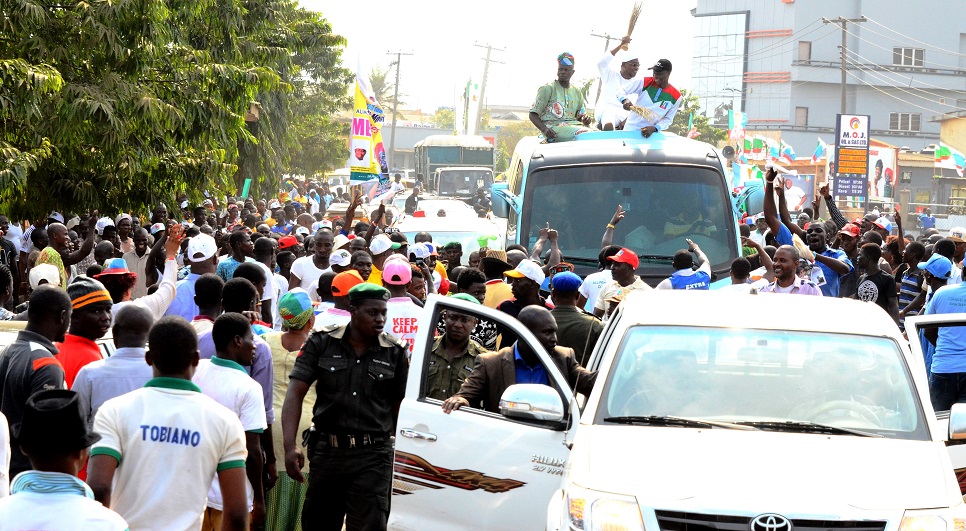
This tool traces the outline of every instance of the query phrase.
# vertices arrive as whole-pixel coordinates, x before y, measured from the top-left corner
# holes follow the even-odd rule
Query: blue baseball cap
[[[582,280],[580,276],[572,272],[565,271],[555,274],[552,278],[552,289],[559,291],[577,291],[582,283]]]
[[[951,261],[947,258],[937,253],[933,253],[927,261],[918,263],[918,268],[929,272],[934,276],[938,278],[948,279],[950,276],[952,265]]]

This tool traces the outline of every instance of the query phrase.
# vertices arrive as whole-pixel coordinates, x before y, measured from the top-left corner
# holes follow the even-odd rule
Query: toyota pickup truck
[[[576,396],[529,330],[500,312],[456,300],[431,296],[424,310],[432,323],[448,308],[496,321],[512,329],[540,355],[552,385],[513,384],[503,392],[499,414],[466,408],[445,415],[440,402],[423,396],[432,326],[416,341],[407,391],[398,420],[390,529],[584,530],[599,529],[666,531],[961,531],[966,528],[966,510],[944,440],[966,437],[966,410],[952,409],[946,431],[931,408],[922,356],[910,350],[896,326],[879,307],[858,301],[763,294],[651,292],[629,294],[606,326],[587,366],[599,374],[590,397]]]

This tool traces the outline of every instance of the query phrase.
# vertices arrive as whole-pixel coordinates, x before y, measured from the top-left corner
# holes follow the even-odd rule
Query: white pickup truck
[[[448,415],[423,392],[432,327],[423,327],[415,345],[406,397],[399,412],[390,528],[412,530],[521,530],[525,529],[691,531],[964,531],[966,510],[944,441],[948,437],[931,408],[921,355],[911,352],[889,317],[876,306],[854,301],[792,296],[650,291],[629,296],[606,327],[587,367],[600,372],[590,397],[575,397],[548,356],[540,356],[553,385],[512,385],[504,393],[500,415],[465,408]],[[427,322],[436,322],[442,310],[450,308],[500,322],[536,348],[534,335],[502,313],[456,300],[432,297],[425,307]],[[953,437],[966,437],[966,410],[952,409]]]

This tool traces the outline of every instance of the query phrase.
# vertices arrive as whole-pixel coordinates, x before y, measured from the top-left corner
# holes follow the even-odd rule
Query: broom
[[[630,16],[627,34],[628,36],[632,35],[634,29],[637,21],[642,11],[643,5],[643,1],[639,1],[635,3]],[[627,44],[621,47],[625,52],[628,48]]]

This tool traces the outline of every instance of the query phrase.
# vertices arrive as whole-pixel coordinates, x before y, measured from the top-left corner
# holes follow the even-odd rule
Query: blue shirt
[[[226,259],[219,262],[215,273],[226,282],[233,278],[235,270],[243,263],[236,260],[230,255]],[[245,256],[245,262],[254,262],[254,259]]]
[[[198,315],[199,310],[194,301],[195,289],[195,283],[201,275],[189,273],[186,278],[177,282],[176,287],[176,294],[174,299],[165,312],[164,316],[170,316],[175,315],[183,317],[190,322]]]
[[[931,372],[940,374],[957,373],[966,373],[966,326],[948,326],[938,328],[938,337],[931,367]],[[932,298],[927,304],[925,314],[929,315],[966,312],[966,283],[944,286],[935,292]]]
[[[840,289],[840,275],[823,263],[816,260],[815,264],[820,267],[824,274],[826,283],[820,286],[823,296],[838,297]],[[854,268],[846,253],[843,251],[826,247],[826,250],[819,254],[842,261],[849,266],[850,273]]]
[[[548,375],[543,365],[538,362],[536,367],[530,367],[522,358],[519,352],[516,342],[513,348],[514,354],[515,366],[516,384],[537,384],[550,385]]]
[[[922,214],[919,216],[920,222],[920,226],[924,229],[935,228],[936,220],[935,216],[927,216],[926,214]]]
[[[779,229],[778,234],[775,235],[775,239],[779,245],[794,245],[791,231],[782,223],[779,223]]]

